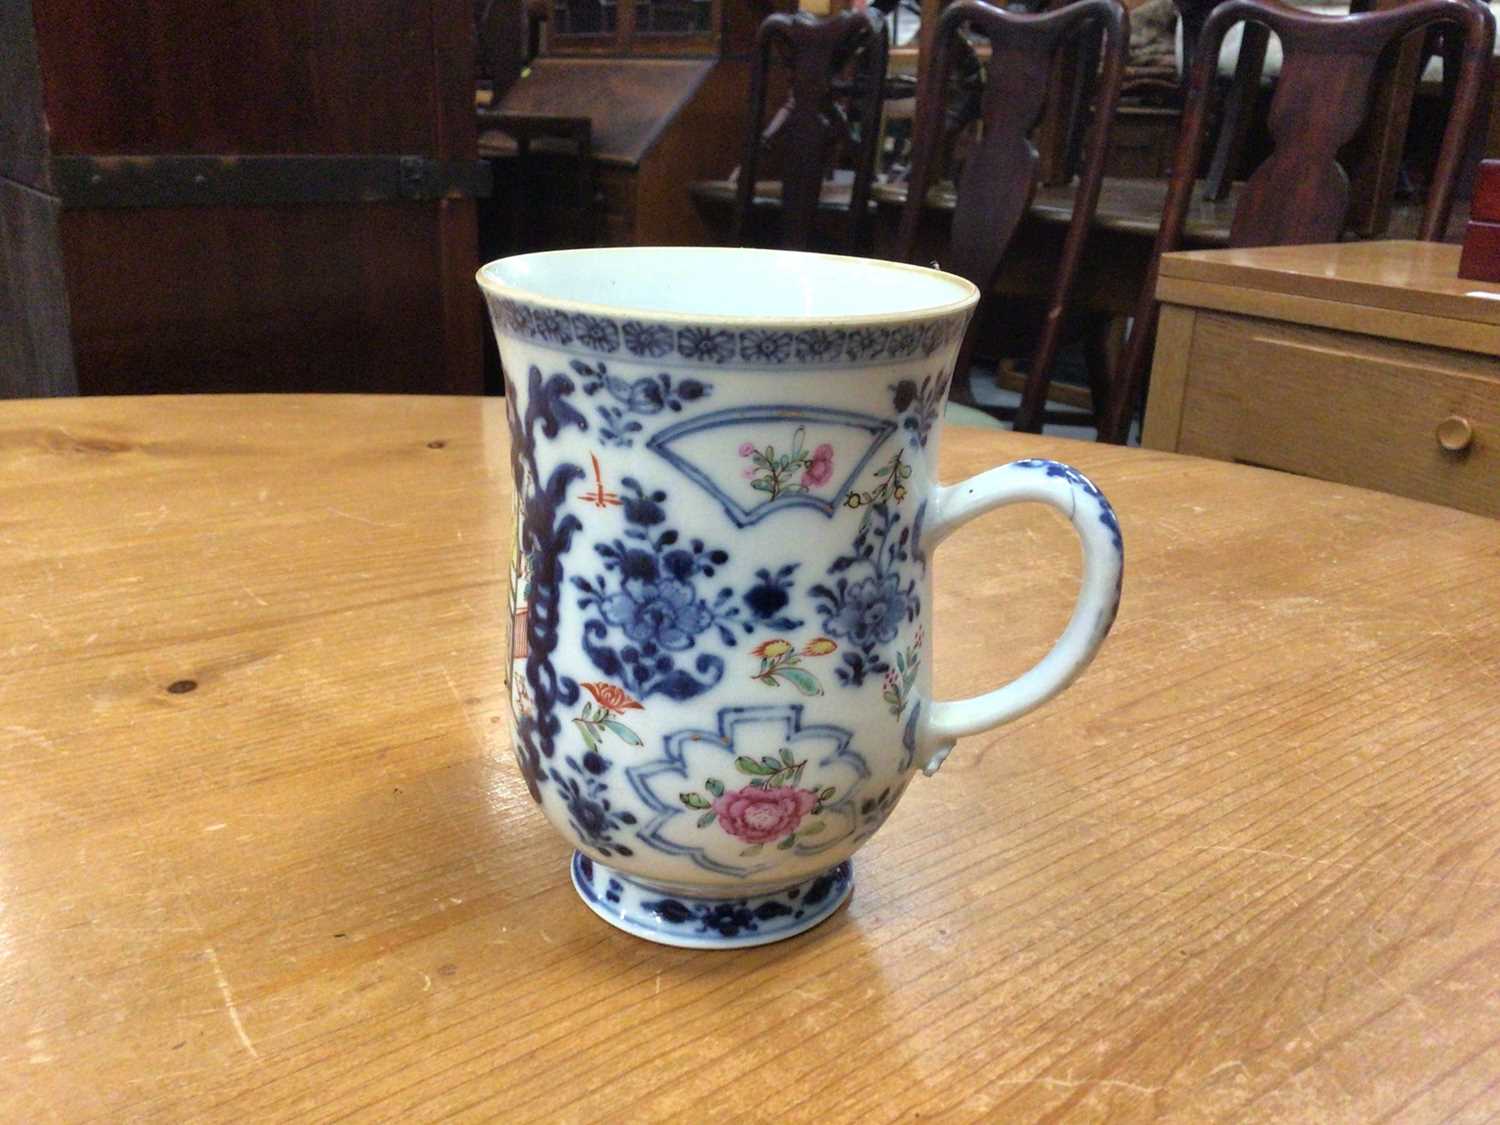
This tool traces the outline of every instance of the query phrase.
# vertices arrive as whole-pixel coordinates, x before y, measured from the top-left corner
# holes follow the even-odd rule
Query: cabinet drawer
[[[1200,313],[1195,319],[1178,447],[1180,452],[1259,465],[1378,490],[1500,517],[1500,362],[1494,358],[1400,343],[1372,337],[1217,313]],[[1468,446],[1457,452],[1442,448],[1436,429],[1449,418],[1467,423]],[[1464,425],[1448,422],[1448,441],[1463,441]]]

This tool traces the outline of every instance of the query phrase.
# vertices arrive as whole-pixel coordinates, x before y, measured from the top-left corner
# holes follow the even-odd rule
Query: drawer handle
[[[1445,450],[1456,453],[1468,449],[1473,439],[1473,429],[1468,419],[1457,415],[1451,415],[1438,424],[1436,431],[1436,437],[1439,445]]]

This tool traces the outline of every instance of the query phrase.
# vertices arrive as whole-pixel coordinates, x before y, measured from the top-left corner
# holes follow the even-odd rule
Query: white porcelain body
[[[1058,692],[1091,657],[1113,618],[1121,575],[1118,526],[1099,492],[1065,466],[1023,461],[946,490],[936,480],[942,409],[955,355],[977,295],[961,278],[887,263],[760,251],[635,249],[549,253],[493,263],[480,272],[507,378],[517,499],[511,680],[516,756],[545,815],[583,854],[646,886],[700,898],[761,894],[833,869],[881,826],[917,770],[936,767],[958,736],[1002,722]],[[1003,690],[962,704],[933,704],[931,690],[933,549],[950,528],[984,510],[1022,498],[1051,503],[1073,519],[1085,541],[1085,585],[1070,630],[1037,669]]]

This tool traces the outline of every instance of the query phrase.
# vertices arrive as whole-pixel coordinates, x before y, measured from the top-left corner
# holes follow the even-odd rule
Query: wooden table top
[[[817,931],[774,946],[716,955],[656,947],[609,928],[584,909],[566,880],[567,847],[531,805],[508,750],[503,683],[508,466],[502,404],[491,399],[207,397],[0,403],[0,778],[0,1117],[7,1121],[360,1119],[653,1120],[1141,1119],[1342,1121],[1476,1119],[1500,1111],[1500,591],[1500,523],[1396,498],[1232,465],[985,430],[950,429],[941,455],[947,480],[1020,455],[1059,455],[1089,472],[1119,508],[1129,557],[1123,611],[1097,662],[1062,699],[995,734],[966,740],[935,779],[918,779],[886,828],[857,857],[853,901]],[[1013,508],[961,533],[937,555],[936,677],[941,696],[977,692],[1027,665],[1067,617],[1077,568],[1072,533],[1049,512]]]
[[[1377,319],[1383,309],[1500,326],[1500,284],[1458,278],[1461,247],[1453,244],[1403,240],[1350,243],[1192,251],[1163,255],[1160,270],[1160,279],[1190,281],[1368,307]]]

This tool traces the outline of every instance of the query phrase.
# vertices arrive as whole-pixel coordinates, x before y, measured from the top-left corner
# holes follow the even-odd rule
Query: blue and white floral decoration
[[[653,814],[635,833],[639,842],[669,854],[687,857],[699,867],[717,874],[748,878],[775,867],[764,849],[789,850],[798,855],[814,855],[841,843],[858,830],[860,790],[871,774],[864,757],[851,746],[852,731],[833,725],[803,725],[801,704],[773,706],[736,706],[719,709],[716,730],[687,729],[666,736],[664,757],[628,768],[625,773],[638,796]],[[776,785],[779,774],[795,775],[795,784]],[[791,837],[790,847],[774,847]],[[820,827],[814,834],[810,820]]]

